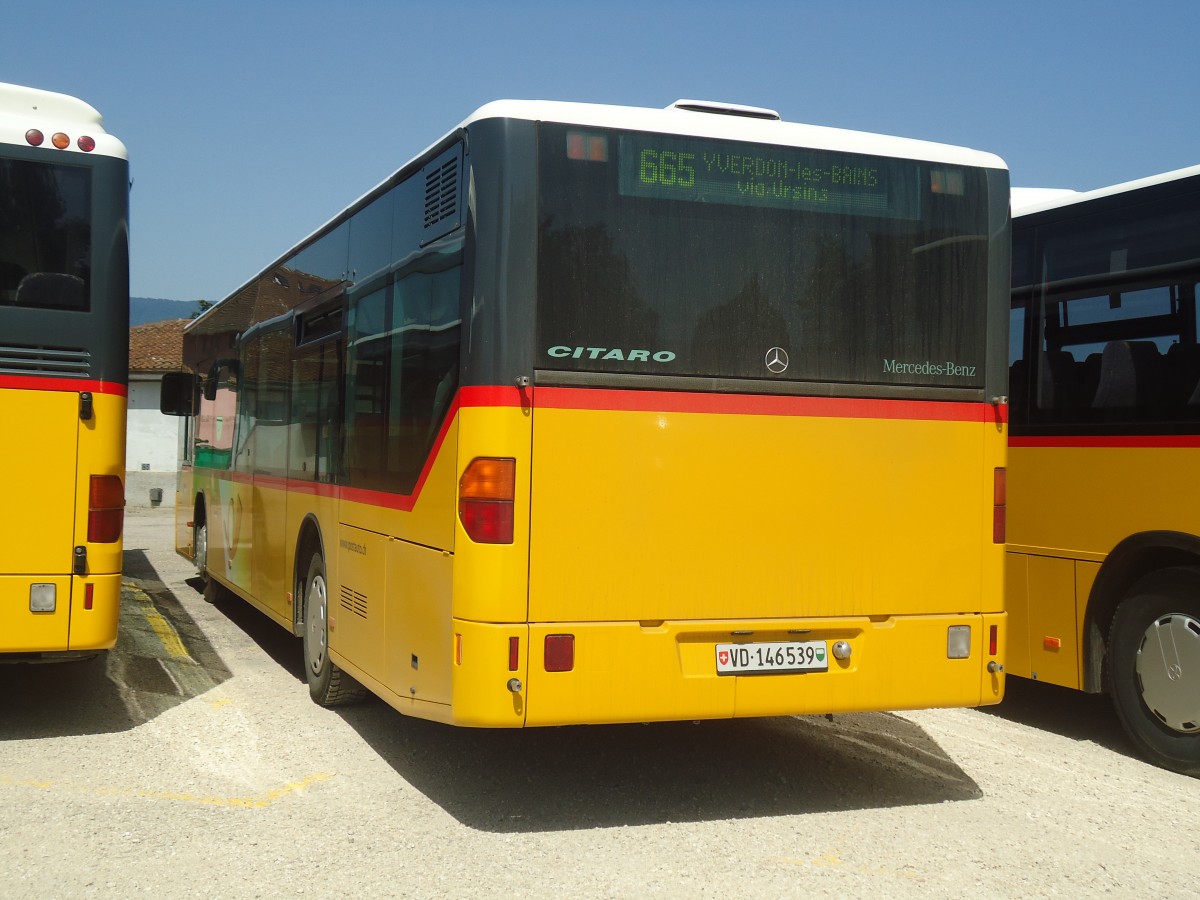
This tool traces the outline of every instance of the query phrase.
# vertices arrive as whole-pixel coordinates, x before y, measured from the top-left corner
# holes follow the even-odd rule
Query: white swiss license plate
[[[725,675],[828,671],[828,653],[825,641],[808,641],[804,642],[777,642],[716,644],[716,670],[718,675]]]

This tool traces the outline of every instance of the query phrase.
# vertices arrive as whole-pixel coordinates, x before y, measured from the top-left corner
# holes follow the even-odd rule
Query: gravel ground
[[[307,699],[297,641],[239,601],[203,602],[188,563],[172,553],[170,510],[128,510],[126,532],[126,587],[120,644],[110,655],[79,664],[0,667],[0,897],[279,897],[748,897],[867,896],[903,897],[1200,896],[1200,781],[1153,768],[1134,757],[1104,699],[1011,678],[1007,701],[999,708],[748,721],[489,732],[463,730],[407,719],[378,701],[336,712],[319,708]]]

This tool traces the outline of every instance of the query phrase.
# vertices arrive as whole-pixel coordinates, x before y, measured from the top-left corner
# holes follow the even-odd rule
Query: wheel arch
[[[304,606],[303,599],[304,583],[307,573],[308,563],[314,552],[319,552],[328,566],[328,557],[325,551],[323,537],[319,523],[314,514],[310,513],[303,518],[297,533],[296,550],[293,562],[293,631],[296,636],[302,636],[304,624]]]
[[[1113,617],[1122,600],[1139,580],[1156,571],[1179,566],[1200,566],[1200,537],[1185,532],[1169,531],[1149,531],[1132,535],[1119,542],[1103,563],[1089,594],[1084,625],[1085,656],[1084,663],[1084,690],[1094,693],[1102,691],[1104,659]]]

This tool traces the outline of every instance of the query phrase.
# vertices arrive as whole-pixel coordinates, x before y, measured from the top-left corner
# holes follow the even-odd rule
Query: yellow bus
[[[7,482],[0,524],[0,661],[77,658],[109,648],[116,642],[121,584],[128,348],[128,170],[125,146],[103,130],[101,116],[91,106],[70,96],[0,83],[0,419],[4,424],[0,463]]]
[[[311,696],[328,705],[373,692],[404,713],[458,725],[508,727],[996,704],[1003,692],[1003,472],[1007,437],[1005,308],[1009,280],[1008,175],[998,157],[959,148],[782,122],[772,110],[683,101],[659,110],[548,102],[490,103],[187,327],[184,358],[199,380],[169,379],[163,408],[195,413],[179,500],[179,545],[215,587],[237,594],[301,638]]]
[[[1101,190],[1065,196],[1019,209],[1014,198],[1011,327],[1011,436],[1009,486],[1011,507],[1007,572],[1010,624],[1009,673],[1082,690],[1109,693],[1122,724],[1141,753],[1160,766],[1200,776],[1200,514],[1186,468],[1200,457],[1200,348],[1196,290],[1200,275],[1200,166]]]

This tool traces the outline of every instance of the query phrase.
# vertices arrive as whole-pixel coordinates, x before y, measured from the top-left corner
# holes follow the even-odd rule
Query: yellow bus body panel
[[[88,543],[87,538],[90,479],[91,475],[109,475],[119,477],[124,485],[125,477],[125,438],[127,407],[126,397],[114,394],[96,393],[93,397],[93,416],[89,419],[80,421],[78,440],[79,451],[75,499],[75,544],[88,546],[88,574],[105,575],[119,574],[122,570],[123,539],[107,543]]]
[[[459,469],[480,454],[518,459],[513,545],[476,545],[459,529],[455,552],[454,627],[456,645],[451,722],[466,725],[507,726],[721,717],[993,704],[1003,696],[1003,674],[987,672],[987,662],[1004,660],[1003,546],[992,542],[993,469],[1004,465],[1006,432],[994,423],[641,412],[542,408],[533,403],[532,466],[523,461],[527,409],[464,409]],[[717,676],[715,645],[721,641],[848,640],[852,660],[823,674]],[[545,672],[542,653],[546,634],[573,633],[577,660],[572,672]],[[947,627],[971,626],[970,658],[947,659]],[[510,640],[518,640],[519,664],[511,671],[506,665]],[[528,629],[519,622],[528,577]],[[994,625],[997,644],[995,656],[985,647]]]
[[[460,425],[457,452],[457,471],[461,474],[475,457],[512,458],[516,460],[514,515],[515,526],[513,543],[504,545],[477,544],[467,536],[459,520],[455,503],[447,510],[455,527],[453,589],[453,616],[468,621],[499,623],[527,622],[530,574],[529,555],[531,415],[529,407],[503,407],[464,407],[459,414]]]
[[[530,622],[888,616],[1002,611],[1003,546],[992,543],[993,467],[1003,465],[1003,431],[978,422],[540,409],[536,413],[531,525]]]
[[[8,425],[0,445],[0,470],[7,474],[5,514],[0,517],[0,574],[66,574],[72,571],[72,550],[76,543],[76,529],[78,478],[77,473],[79,417],[79,395],[73,392],[22,390],[0,390],[4,418]],[[86,533],[87,488],[82,497]]]
[[[72,578],[68,575],[6,575],[0,577],[0,653],[26,653],[68,649],[71,611],[70,596]],[[30,591],[33,584],[53,584],[57,602],[53,612],[32,612],[30,608]]]
[[[10,473],[7,510],[19,511],[0,517],[0,653],[31,653],[103,650],[115,645],[118,629],[123,541],[88,543],[89,484],[92,475],[115,475],[124,481],[125,396],[95,391],[91,419],[80,420],[80,394],[74,391],[6,389],[0,392],[0,409],[7,421],[27,423],[28,427],[14,429],[0,444],[0,468]],[[55,585],[55,611],[34,613],[30,608],[30,587],[35,584]],[[87,548],[86,574],[73,576],[74,547]],[[92,589],[91,608],[84,608],[89,583]]]
[[[1085,627],[1090,589],[1107,555],[1125,538],[1142,532],[1163,530],[1200,534],[1200,517],[1188,492],[1179,489],[1179,473],[1186,470],[1195,450],[1165,447],[1021,446],[1019,442],[1009,450],[1008,495],[1008,607],[1011,617],[1013,652],[1010,673],[1077,689],[1084,688]]]

